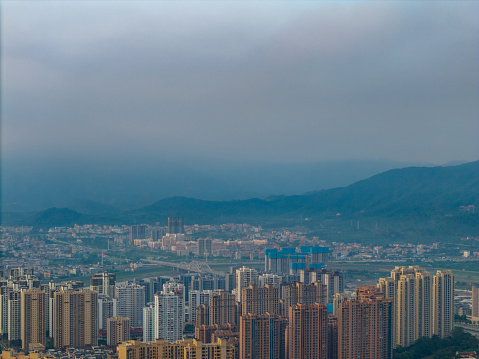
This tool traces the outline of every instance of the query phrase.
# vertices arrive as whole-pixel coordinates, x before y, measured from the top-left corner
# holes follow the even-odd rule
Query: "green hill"
[[[387,171],[345,187],[314,192],[303,195],[270,197],[265,199],[255,199],[228,201],[210,201],[181,197],[171,197],[160,200],[146,207],[124,212],[112,211],[106,214],[105,207],[87,214],[67,209],[52,208],[38,213],[26,213],[22,214],[4,213],[2,220],[3,225],[32,225],[43,228],[88,223],[108,224],[159,223],[165,224],[168,216],[183,216],[186,224],[206,224],[236,222],[262,223],[266,222],[285,223],[291,218],[308,218],[311,222],[337,217],[338,212],[342,219],[387,219],[397,221],[411,221],[415,223],[433,223],[435,229],[447,231],[450,226],[466,226],[469,232],[479,230],[479,221],[476,214],[461,210],[460,206],[479,205],[479,161],[461,165],[446,167],[412,167]]]

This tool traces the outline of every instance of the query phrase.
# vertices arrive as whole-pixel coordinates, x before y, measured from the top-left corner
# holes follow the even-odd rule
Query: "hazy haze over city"
[[[33,188],[49,193],[42,183],[54,183],[52,191],[82,181],[83,191],[65,190],[61,198],[112,199],[97,186],[113,187],[126,178],[117,191],[142,185],[128,176],[128,170],[166,190],[152,196],[191,195],[208,198],[234,198],[243,193],[266,194],[291,193],[343,185],[386,169],[411,164],[443,164],[454,160],[471,161],[478,159],[479,107],[477,2],[194,2],[24,1],[2,2],[2,180],[11,193],[28,193]],[[290,175],[296,167],[297,177],[306,177],[304,169],[318,163],[329,163],[309,175],[309,183],[291,178],[272,188],[273,178],[247,170],[281,168]],[[362,169],[339,178],[327,177],[335,161],[364,161]],[[257,182],[234,191],[223,183],[245,181]],[[225,185],[224,194],[204,192],[208,185],[219,190]],[[186,178],[205,185],[193,190]],[[346,173],[352,162],[344,162],[338,173]],[[95,182],[85,185],[82,175]],[[277,179],[283,172],[271,170]],[[185,183],[178,184],[178,175]]]

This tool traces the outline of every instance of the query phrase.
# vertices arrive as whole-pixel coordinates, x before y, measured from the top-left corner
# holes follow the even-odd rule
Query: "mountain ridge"
[[[321,220],[339,215],[343,218],[408,218],[423,219],[460,214],[460,206],[479,205],[479,160],[455,166],[415,167],[389,170],[356,182],[348,186],[310,192],[300,195],[284,196],[271,196],[264,199],[255,198],[244,200],[216,201],[177,196],[164,198],[149,205],[128,211],[107,210],[109,206],[100,206],[84,200],[83,205],[93,205],[98,211],[89,213],[82,213],[66,208],[50,208],[44,211],[19,214],[2,213],[2,225],[20,224],[38,226],[59,226],[88,223],[109,224],[160,223],[165,225],[168,216],[183,216],[186,224],[195,224],[259,221],[279,221],[283,218],[307,217],[313,220]]]

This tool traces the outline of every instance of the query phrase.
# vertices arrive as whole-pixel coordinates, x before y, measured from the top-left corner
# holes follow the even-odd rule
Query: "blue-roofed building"
[[[299,274],[298,270],[310,267],[317,269],[324,268],[328,260],[329,252],[329,247],[301,246],[300,248],[301,252],[296,252],[296,248],[292,247],[286,247],[279,250],[276,248],[265,249],[265,271],[268,272],[278,274],[290,274],[294,275]],[[298,266],[290,267],[291,263],[302,263],[300,269]]]

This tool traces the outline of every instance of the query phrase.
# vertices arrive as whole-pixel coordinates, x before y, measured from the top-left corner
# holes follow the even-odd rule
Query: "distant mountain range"
[[[108,213],[135,209],[148,205],[161,198],[179,196],[216,201],[256,198],[265,198],[272,195],[285,195],[302,194],[309,191],[349,185],[357,181],[393,168],[400,168],[419,164],[374,160],[327,161],[308,163],[286,163],[223,161],[211,159],[173,158],[175,159],[157,158],[125,159],[121,161],[113,162],[102,159],[80,159],[36,158],[33,153],[31,158],[1,158],[1,206],[3,212],[15,212],[38,211],[53,207],[72,209],[81,213],[90,214]]]
[[[244,200],[218,201],[210,201],[184,197],[171,197],[160,200],[150,205],[127,211],[120,211],[112,207],[92,201],[78,201],[70,204],[77,210],[65,208],[52,208],[37,212],[3,212],[2,225],[30,225],[47,228],[55,226],[68,226],[87,223],[110,224],[159,223],[165,225],[169,216],[183,216],[186,224],[240,223],[247,222],[261,223],[273,221],[279,223],[291,218],[303,218],[311,223],[330,218],[341,218],[347,220],[379,218],[395,220],[429,223],[434,222],[437,230],[443,227],[449,231],[462,226],[475,235],[479,235],[479,216],[472,209],[468,210],[460,207],[473,205],[479,210],[479,161],[454,166],[442,167],[412,167],[390,170],[352,184],[348,186],[290,196],[272,196],[262,199],[257,198]]]

